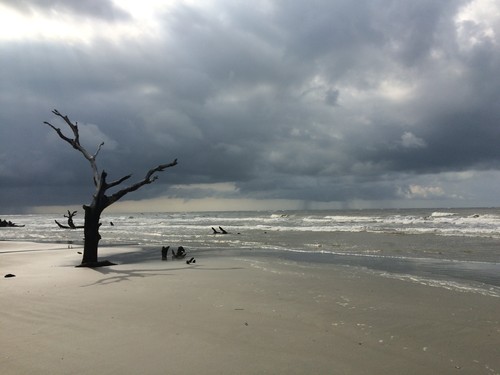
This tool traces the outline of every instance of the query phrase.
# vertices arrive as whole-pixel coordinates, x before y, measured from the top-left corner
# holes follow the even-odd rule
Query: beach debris
[[[167,255],[168,257],[168,251],[170,247],[171,246],[166,246],[168,247],[162,247],[161,252],[162,256],[162,260],[168,260]]]
[[[8,278],[16,277],[16,275],[10,273],[8,274],[7,274],[3,277]]]
[[[185,262],[187,263],[185,264],[189,264],[196,263],[196,261],[194,257],[193,257]]]
[[[0,220],[0,227],[23,227],[26,225],[19,225],[14,223],[9,220],[9,221],[1,219]]]
[[[228,234],[228,232],[220,226],[218,227],[220,231],[219,231],[213,227],[211,227],[211,228],[213,232],[213,234]]]
[[[173,248],[171,249],[172,255],[172,259],[181,259],[186,257],[187,253],[183,246],[179,246],[176,252]],[[170,248],[170,246],[162,246],[161,253],[162,256],[162,260],[168,260],[168,252]]]
[[[179,246],[176,253],[173,248],[172,250],[172,258],[175,259],[181,259],[185,257],[186,255],[186,250],[181,246]]]
[[[59,228],[64,229],[81,229],[85,227],[83,226],[76,226],[73,221],[73,217],[76,216],[77,211],[70,212],[72,211],[68,210],[68,215],[62,215],[66,218],[67,218],[68,225],[64,225],[60,223],[56,220],[54,220],[59,227]]]

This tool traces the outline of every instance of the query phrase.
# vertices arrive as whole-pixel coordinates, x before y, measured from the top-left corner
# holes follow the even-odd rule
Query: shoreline
[[[80,261],[79,246],[68,249],[66,244],[59,244],[0,241],[0,272],[16,274],[14,278],[2,278],[2,306],[0,340],[3,350],[0,357],[2,374],[121,374],[126,373],[171,374],[303,374],[307,373],[376,374],[455,374],[459,373],[500,374],[500,299],[471,293],[463,293],[385,277],[351,267],[335,265],[306,265],[272,257],[216,256],[202,253],[195,255],[197,263],[188,265],[182,261],[161,261],[160,251],[143,251],[141,246],[102,247],[101,257],[122,261],[115,266],[94,269],[74,268]]]

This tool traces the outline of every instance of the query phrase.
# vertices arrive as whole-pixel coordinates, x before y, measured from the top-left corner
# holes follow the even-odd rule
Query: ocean
[[[283,262],[294,262],[306,266],[344,267],[376,273],[382,276],[500,298],[500,208],[482,208],[477,209],[439,209],[286,211],[212,212],[103,214],[101,218],[101,247],[120,245],[137,245],[160,259],[160,246],[184,246],[190,255],[197,257],[214,256],[234,256],[277,259]],[[39,214],[2,217],[24,227],[0,227],[0,240],[68,243],[83,244],[83,229],[67,230],[58,228],[54,220],[65,223],[62,213],[58,215]],[[83,211],[73,219],[76,225],[83,225]],[[214,233],[213,228],[220,232],[219,226],[229,233]]]

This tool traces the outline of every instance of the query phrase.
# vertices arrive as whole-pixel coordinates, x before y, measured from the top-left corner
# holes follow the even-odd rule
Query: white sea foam
[[[434,212],[429,216],[434,217],[448,217],[457,215],[455,213],[447,212]]]
[[[432,287],[437,287],[459,292],[470,293],[474,293],[492,297],[500,298],[500,288],[494,286],[473,284],[447,280],[440,280],[410,275],[393,273],[383,272],[375,272],[383,277],[412,282]]]

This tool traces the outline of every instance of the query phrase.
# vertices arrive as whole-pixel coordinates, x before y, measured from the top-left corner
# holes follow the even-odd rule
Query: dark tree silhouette
[[[66,115],[62,115],[56,108],[52,113],[63,120],[69,127],[73,134],[73,138],[65,136],[61,130],[48,122],[43,122],[52,128],[58,135],[62,139],[68,143],[75,149],[81,153],[90,163],[93,173],[93,181],[95,186],[95,190],[92,201],[90,205],[82,205],[85,212],[84,223],[84,248],[81,266],[90,267],[95,267],[110,264],[109,262],[98,262],[98,244],[101,237],[99,233],[100,221],[100,216],[104,209],[117,201],[127,194],[155,181],[159,177],[155,174],[164,170],[177,165],[177,159],[167,164],[162,164],[149,170],[141,181],[124,188],[110,195],[106,195],[107,190],[117,186],[129,179],[132,175],[127,175],[117,180],[110,182],[107,181],[107,174],[104,170],[99,171],[96,162],[96,158],[104,143],[101,143],[94,154],[90,154],[80,143],[78,126],[77,122],[73,123]]]
[[[58,226],[63,229],[80,229],[85,227],[83,226],[76,226],[73,221],[73,217],[76,216],[77,211],[70,212],[72,211],[68,210],[68,215],[65,215],[63,216],[67,218],[68,225],[64,225],[60,223],[56,220],[55,221]]]

